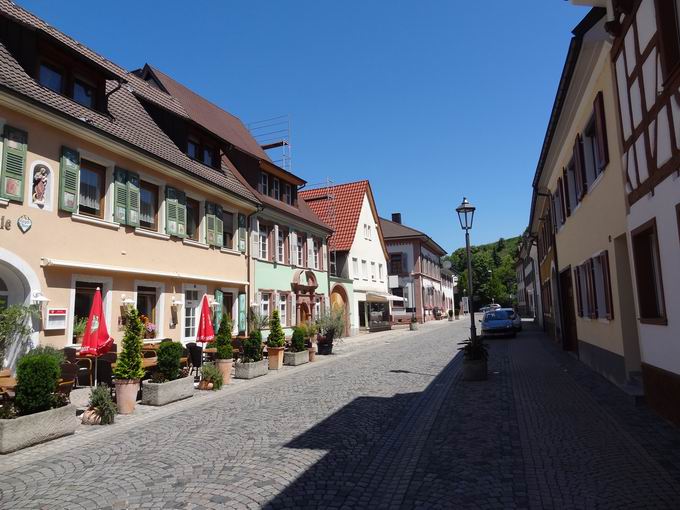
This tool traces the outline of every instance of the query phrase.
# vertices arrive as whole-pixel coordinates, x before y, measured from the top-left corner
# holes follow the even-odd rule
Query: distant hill
[[[473,282],[476,308],[493,301],[509,307],[514,303],[516,294],[516,275],[515,262],[518,246],[522,237],[518,236],[507,239],[501,238],[495,242],[471,247],[473,272]],[[444,257],[452,262],[452,271],[459,275],[459,296],[467,286],[467,261],[464,247],[456,249],[451,255]]]

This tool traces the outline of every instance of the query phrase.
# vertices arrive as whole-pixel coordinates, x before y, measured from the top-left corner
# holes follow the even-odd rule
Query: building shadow
[[[434,378],[422,392],[398,394],[391,397],[359,396],[336,412],[284,445],[285,448],[305,450],[324,450],[328,453],[296,479],[263,507],[269,509],[292,508],[383,508],[394,507],[393,500],[387,497],[383,500],[380,495],[391,482],[391,476],[386,476],[390,462],[400,452],[399,445],[408,432],[410,425],[417,417],[421,407],[429,402],[429,393],[441,386],[445,378],[455,376],[451,369],[455,358],[438,375],[428,374],[416,374]],[[396,376],[415,373],[405,370],[390,370]],[[415,451],[412,456],[417,457],[421,452]],[[403,476],[398,482],[405,483]]]

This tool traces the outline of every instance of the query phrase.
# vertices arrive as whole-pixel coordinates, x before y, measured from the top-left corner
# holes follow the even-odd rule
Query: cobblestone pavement
[[[680,480],[677,455],[680,444],[680,432],[649,412],[626,401],[616,389],[538,335],[527,331],[513,340],[491,340],[490,378],[481,384],[460,381],[460,357],[454,357],[456,345],[467,333],[465,321],[427,325],[417,332],[402,331],[346,343],[334,357],[207,394],[151,412],[147,410],[112,427],[100,427],[0,458],[0,508],[333,508],[680,508]]]

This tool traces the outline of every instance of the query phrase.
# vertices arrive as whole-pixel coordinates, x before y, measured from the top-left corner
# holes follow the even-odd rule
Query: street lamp
[[[471,335],[471,342],[477,343],[476,329],[474,317],[472,274],[471,252],[470,243],[469,231],[472,227],[474,217],[475,207],[464,197],[460,206],[456,209],[461,227],[465,232],[468,275],[468,280],[469,308],[471,323],[470,331]]]

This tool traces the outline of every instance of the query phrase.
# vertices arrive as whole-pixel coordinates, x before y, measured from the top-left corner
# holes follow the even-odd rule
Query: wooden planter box
[[[194,378],[191,376],[161,383],[154,383],[149,380],[142,381],[142,405],[161,406],[193,396],[194,392]]]
[[[307,363],[310,361],[310,356],[308,350],[306,350],[299,352],[285,352],[283,361],[284,365],[291,366],[295,366]]]
[[[268,364],[268,360],[264,359],[257,362],[245,363],[239,362],[235,363],[235,373],[234,377],[238,379],[252,379],[256,377],[262,376],[267,374],[269,369]]]
[[[78,425],[78,421],[76,417],[76,405],[69,404],[63,407],[12,419],[0,419],[0,454],[8,453],[36,444],[74,433]]]

